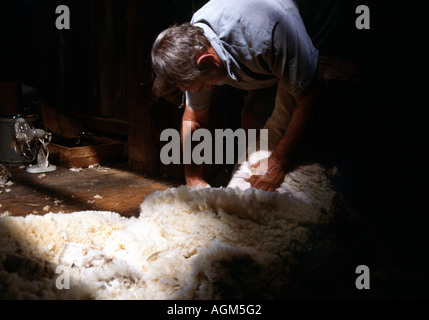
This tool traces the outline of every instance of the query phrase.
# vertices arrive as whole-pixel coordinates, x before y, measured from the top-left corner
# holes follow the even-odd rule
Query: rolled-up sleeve
[[[204,110],[210,107],[213,90],[214,89],[202,89],[204,90],[196,91],[186,91],[186,104],[194,111],[199,111]]]

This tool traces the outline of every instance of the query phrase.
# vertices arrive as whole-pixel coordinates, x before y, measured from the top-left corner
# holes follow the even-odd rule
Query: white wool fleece
[[[287,296],[291,270],[299,264],[298,255],[310,249],[313,229],[329,220],[329,211],[334,194],[322,169],[316,166],[310,166],[297,173],[289,179],[304,179],[301,183],[291,181],[290,191],[283,194],[266,192],[254,189],[240,190],[236,188],[197,188],[181,187],[155,193],[145,199],[141,205],[141,215],[137,218],[126,218],[112,212],[78,212],[70,214],[48,214],[44,216],[6,217],[0,219],[0,297],[9,299],[210,299],[258,297],[267,298],[281,298]],[[70,289],[56,289],[56,281],[60,274],[55,272],[58,265],[69,270]],[[325,189],[317,187],[321,182],[326,184]]]

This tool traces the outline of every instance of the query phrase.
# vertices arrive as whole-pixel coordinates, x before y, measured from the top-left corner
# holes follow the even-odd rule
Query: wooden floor
[[[145,198],[156,191],[161,191],[181,184],[178,182],[168,181],[164,179],[150,179],[131,171],[127,170],[127,162],[111,166],[101,166],[94,168],[86,168],[75,170],[60,167],[54,172],[42,174],[30,174],[24,168],[14,167],[7,167],[12,176],[8,185],[0,188],[0,215],[23,216],[30,214],[42,215],[51,212],[56,213],[60,212],[67,213],[90,210],[112,211],[128,217],[133,216],[138,216],[140,205]]]

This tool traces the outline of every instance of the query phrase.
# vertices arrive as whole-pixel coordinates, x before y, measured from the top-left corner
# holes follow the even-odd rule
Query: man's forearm
[[[181,133],[182,141],[181,140],[182,145],[184,164],[185,176],[186,184],[191,186],[197,184],[201,181],[204,180],[203,175],[203,168],[201,165],[197,165],[192,162],[192,133],[196,130],[200,128],[198,122],[187,120],[183,120],[182,123]]]
[[[185,176],[186,184],[190,186],[201,184],[202,181],[204,181],[203,171],[203,167],[202,165],[189,164],[185,165],[184,164]]]
[[[204,123],[208,122],[208,111],[201,111],[197,113],[193,111],[188,107],[186,107],[182,120],[181,136],[182,138],[182,149],[186,160],[184,164],[185,175],[186,185],[193,186],[199,184],[206,186],[207,183],[204,181],[203,170],[203,166],[192,163],[192,134],[194,131],[203,127]]]
[[[313,127],[316,123],[320,108],[322,107],[325,102],[324,82],[319,73],[318,73],[312,85],[305,94],[295,97],[296,103],[296,107],[286,131],[274,150],[271,156],[281,167],[284,172],[289,171],[305,148],[305,138],[310,134]]]
[[[284,172],[288,171],[294,163],[302,150],[303,145],[304,135],[311,126],[311,114],[312,110],[311,106],[305,105],[298,105],[292,117],[288,127],[283,136],[278,143],[271,156],[281,167]]]

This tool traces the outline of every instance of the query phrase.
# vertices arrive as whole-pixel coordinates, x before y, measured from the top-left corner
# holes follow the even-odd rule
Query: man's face
[[[213,48],[209,47],[206,51],[202,52],[198,58],[197,62],[197,66],[202,70],[199,79],[196,79],[192,84],[182,85],[177,86],[181,91],[185,91],[198,92],[202,90],[210,90],[215,85],[225,78],[227,74],[226,70],[225,70],[219,57]]]
[[[212,89],[214,85],[215,85],[225,78],[226,74],[226,72],[222,69],[224,68],[212,68],[202,77],[194,82],[194,83],[187,85],[179,85],[178,88],[182,91],[191,91],[198,92],[204,89]]]

